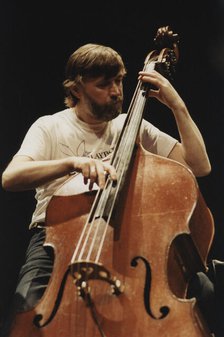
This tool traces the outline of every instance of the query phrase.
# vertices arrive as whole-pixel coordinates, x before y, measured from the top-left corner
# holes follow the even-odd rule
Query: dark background
[[[202,1],[198,0],[192,1],[177,0],[173,1],[140,1],[129,3],[118,1],[60,1],[56,3],[49,1],[25,1],[8,0],[0,2],[0,72],[1,172],[17,150],[30,124],[40,116],[56,112],[64,108],[62,82],[64,78],[64,68],[69,55],[81,45],[90,42],[108,45],[120,52],[129,71],[124,84],[125,97],[124,110],[127,109],[135,88],[138,71],[142,69],[144,60],[148,52],[154,49],[153,39],[159,27],[169,25],[180,37],[180,58],[176,68],[175,86],[185,101],[195,121],[203,135],[212,166],[212,174],[197,180],[206,201],[213,214],[215,221],[215,236],[209,258],[224,259],[224,221],[223,198],[224,194],[223,129],[224,41],[224,0]],[[28,226],[34,206],[33,192],[6,192],[1,189],[0,264],[1,275],[0,300],[0,317],[4,318],[5,308],[8,304],[15,286],[16,279],[29,238]],[[151,109],[147,118],[163,130],[177,137],[177,133],[172,114],[164,107],[152,100]]]

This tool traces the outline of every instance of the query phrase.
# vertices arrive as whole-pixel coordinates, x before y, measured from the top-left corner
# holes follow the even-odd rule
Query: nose
[[[110,87],[110,94],[111,98],[117,98],[117,97],[122,95],[122,90],[121,85],[120,85],[115,82],[113,82]]]

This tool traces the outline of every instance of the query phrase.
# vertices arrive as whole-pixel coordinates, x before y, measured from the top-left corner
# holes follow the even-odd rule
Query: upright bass
[[[138,140],[138,134],[146,104],[148,87],[139,81],[129,108],[126,119],[110,163],[116,168],[118,179],[115,185],[108,175],[104,189],[95,188],[91,191],[83,184],[81,174],[76,174],[68,179],[53,196],[47,208],[46,221],[46,239],[44,244],[54,248],[54,267],[47,289],[38,304],[30,311],[18,313],[10,337],[165,337],[207,337],[211,335],[194,298],[187,300],[186,295],[189,279],[198,271],[207,269],[207,258],[214,233],[214,229],[212,216],[201,195],[195,178],[189,169],[175,161],[146,152]],[[150,52],[145,59],[144,70],[156,69],[167,76],[172,76],[178,59],[178,36],[171,31],[169,27],[163,27],[158,30],[155,41],[158,48]]]

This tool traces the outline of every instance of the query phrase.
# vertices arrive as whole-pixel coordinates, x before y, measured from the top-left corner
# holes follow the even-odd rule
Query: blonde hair
[[[65,74],[66,78],[63,83],[64,88],[65,92],[65,105],[68,107],[73,107],[77,104],[78,98],[76,98],[72,92],[72,88],[73,88],[83,80],[90,78],[94,78],[102,76],[105,76],[105,78],[110,78],[116,76],[120,72],[124,74],[127,73],[122,59],[119,53],[111,48],[103,45],[89,43],[78,48],[69,58],[66,66],[66,70]]]

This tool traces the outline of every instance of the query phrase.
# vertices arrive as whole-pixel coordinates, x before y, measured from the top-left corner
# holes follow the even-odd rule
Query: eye
[[[120,86],[121,84],[122,86],[122,78],[117,79],[115,81],[116,85]]]
[[[98,83],[97,87],[102,88],[106,88],[109,84],[109,82],[108,81],[105,81]]]

